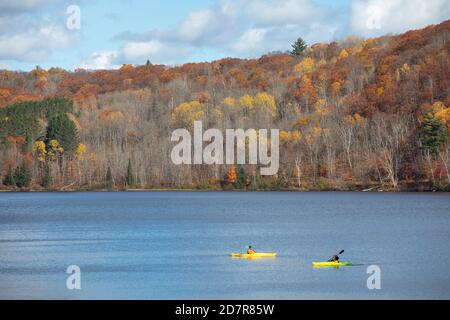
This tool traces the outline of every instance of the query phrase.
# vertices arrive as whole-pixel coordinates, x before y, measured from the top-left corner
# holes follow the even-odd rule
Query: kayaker
[[[248,254],[254,254],[255,252],[252,248],[252,246],[248,246],[247,253]]]
[[[338,254],[334,254],[328,261],[329,262],[334,262],[339,263],[339,255],[343,254],[344,252],[344,250],[341,250]]]
[[[338,255],[334,255],[327,261],[332,262],[337,262],[338,264],[339,260],[339,256]]]

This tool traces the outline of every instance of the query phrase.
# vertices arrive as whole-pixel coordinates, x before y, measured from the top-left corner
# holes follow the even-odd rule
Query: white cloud
[[[438,23],[449,18],[450,8],[450,2],[447,0],[355,0],[352,4],[352,12],[351,23],[353,31],[360,35],[369,37],[383,35],[389,33],[398,33],[406,31],[410,29],[420,28],[430,24]]]
[[[243,52],[256,51],[260,50],[264,47],[265,37],[268,31],[267,29],[258,28],[254,29],[250,29],[245,32],[240,37],[232,46],[233,51],[238,52]]]
[[[154,40],[156,41],[140,42],[129,42],[117,50],[97,52],[95,52],[86,60],[74,67],[74,69],[79,68],[92,70],[107,69],[115,69],[120,68],[121,65],[130,63],[135,64],[143,64],[148,60],[157,64],[178,64],[178,58],[187,56],[193,52],[193,47],[186,45],[174,43],[167,43],[161,42]]]
[[[276,1],[270,0],[250,0],[246,8],[248,16],[251,17],[254,22],[258,24],[268,24],[273,26],[275,24],[281,24],[283,25],[292,23],[297,24],[302,23],[302,20],[310,21],[313,16],[320,13],[319,12],[318,8],[314,6],[312,2],[308,0],[280,0]]]
[[[65,49],[77,42],[79,35],[79,31],[70,31],[66,29],[65,20],[65,15],[56,12],[52,9],[46,12],[52,4],[56,4],[57,0],[25,0],[21,1],[11,0],[0,0],[0,60],[8,60],[20,62],[26,62],[39,63],[48,61],[55,50]],[[67,0],[63,0],[58,3],[63,8]]]
[[[330,17],[336,17],[335,10],[325,10],[310,0],[221,0],[206,10],[192,11],[175,27],[163,30],[152,30],[138,34],[134,33],[126,33],[116,36],[116,40],[125,41],[119,56],[123,59],[122,63],[142,63],[144,57],[156,62],[177,63],[188,61],[191,54],[204,50],[211,50],[220,51],[230,55],[241,54],[247,56],[256,56],[269,51],[282,50],[288,50],[293,40],[302,35],[308,42],[317,41],[325,41],[333,39],[338,26],[340,22]]]
[[[156,40],[145,42],[130,42],[125,44],[122,51],[126,59],[130,60],[141,59],[154,55],[159,53],[163,47],[162,43]]]
[[[196,40],[204,34],[213,21],[212,20],[214,17],[214,13],[209,10],[205,10],[201,11],[195,11],[190,13],[187,17],[181,24],[179,27],[178,34],[180,38],[190,42]]]
[[[91,56],[89,60],[81,63],[75,66],[74,65],[74,69],[81,68],[91,70],[115,69],[121,67],[113,62],[117,59],[118,53],[115,51],[106,51],[104,52],[94,52]]]
[[[143,64],[148,60],[156,64],[178,64],[180,57],[184,57],[188,56],[194,52],[195,48],[189,44],[177,42],[164,42],[157,40],[150,40],[152,41],[130,42],[127,43],[119,49],[115,62],[120,64],[127,63]]]
[[[48,58],[53,50],[66,48],[76,40],[77,34],[69,33],[62,27],[55,24],[45,24],[41,26],[34,26],[25,31],[20,31],[16,33],[8,34],[0,34],[0,59],[9,60],[34,61],[42,61]]]

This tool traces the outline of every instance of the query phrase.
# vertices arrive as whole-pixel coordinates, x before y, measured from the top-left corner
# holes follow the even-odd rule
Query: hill
[[[140,66],[124,65],[118,70],[77,70],[72,73],[59,68],[44,70],[38,67],[29,73],[0,70],[0,176],[7,182],[15,176],[13,172],[17,166],[29,169],[29,185],[33,187],[86,189],[133,186],[141,188],[190,188],[213,189],[218,188],[332,190],[379,189],[446,189],[450,183],[449,162],[450,99],[449,94],[449,46],[450,20],[440,24],[394,36],[366,39],[351,37],[339,42],[314,44],[303,55],[272,54],[249,60],[228,58],[208,63],[193,63],[172,67],[148,64]],[[280,128],[280,173],[272,177],[259,177],[256,166],[175,166],[170,161],[170,135],[173,129],[183,127],[190,129],[194,120],[202,120],[205,127],[224,128]]]

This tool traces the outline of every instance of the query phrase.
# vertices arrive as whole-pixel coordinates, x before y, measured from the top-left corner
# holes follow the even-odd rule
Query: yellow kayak
[[[354,264],[351,262],[314,262],[311,264],[315,267],[332,267],[347,266],[351,266]]]
[[[261,258],[272,257],[276,257],[276,253],[255,253],[251,254],[237,253],[232,253],[231,255],[232,257],[245,258]]]

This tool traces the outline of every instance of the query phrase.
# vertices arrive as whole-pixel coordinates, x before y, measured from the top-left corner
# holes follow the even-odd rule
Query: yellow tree
[[[326,100],[324,99],[318,99],[315,105],[315,109],[316,113],[322,116],[328,115],[330,112],[326,105]]]
[[[274,97],[265,92],[262,92],[257,94],[254,99],[254,104],[255,106],[254,111],[260,113],[267,113],[271,116],[274,117],[277,115],[277,111],[275,99]]]
[[[86,151],[86,146],[84,144],[80,143],[77,148],[75,152],[76,157],[78,158],[76,159],[81,159],[85,153]]]
[[[254,101],[253,97],[247,94],[247,95],[242,96],[239,100],[239,103],[241,107],[242,108],[248,112],[252,111],[254,107]]]
[[[54,140],[50,140],[48,144],[47,154],[50,160],[55,160],[58,156],[63,154],[64,152],[64,150],[56,139],[52,139]]]
[[[76,164],[77,168],[79,183],[81,184],[82,182],[82,178],[81,180],[82,174],[81,167],[79,162],[81,161],[83,157],[86,152],[86,147],[84,144],[80,143],[77,148],[75,152],[76,159],[78,160]]]
[[[234,111],[238,105],[235,98],[231,97],[227,97],[223,100],[222,104],[225,108],[231,110],[229,111]]]
[[[344,59],[348,57],[349,55],[348,51],[345,49],[341,50],[341,51],[339,55],[339,59]]]
[[[34,145],[33,151],[35,152],[37,160],[42,163],[44,163],[46,159],[47,152],[45,143],[44,142],[40,140],[35,142]]]
[[[205,116],[204,105],[197,101],[193,101],[189,103],[183,103],[178,106],[173,110],[172,117],[172,121],[176,124],[182,127],[191,127],[194,121],[199,121]]]
[[[314,61],[312,58],[308,57],[304,59],[294,67],[294,71],[300,76],[301,76],[306,73],[313,71],[314,67]]]
[[[450,107],[446,108],[443,102],[438,101],[434,103],[432,107],[434,112],[435,112],[436,117],[442,122],[447,125],[449,132],[450,134]]]

